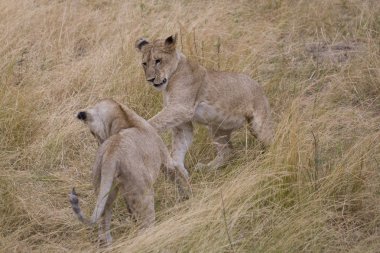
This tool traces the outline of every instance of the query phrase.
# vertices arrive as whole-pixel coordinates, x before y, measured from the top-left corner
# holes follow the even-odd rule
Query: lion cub
[[[263,90],[258,83],[245,74],[223,72],[208,70],[196,63],[188,60],[176,47],[176,35],[171,37],[150,42],[143,38],[136,41],[136,47],[142,54],[142,66],[144,70],[146,79],[155,89],[163,92],[164,102],[164,109],[148,121],[160,132],[171,128],[173,134],[172,151],[172,156],[176,163],[184,169],[184,159],[187,151],[192,142],[193,134],[193,122],[207,125],[213,138],[217,151],[217,157],[207,165],[216,168],[222,166],[231,154],[232,146],[230,142],[231,132],[243,126],[246,121],[252,133],[265,145],[270,145],[273,135],[270,106]]]
[[[97,201],[91,219],[85,219],[80,209],[78,199],[74,189],[70,195],[70,201],[73,209],[79,220],[92,226],[102,217],[99,227],[99,240],[103,243],[110,244],[112,240],[110,229],[112,205],[119,190],[124,198],[130,213],[140,224],[143,229],[153,224],[155,218],[153,185],[159,173],[162,164],[165,168],[165,172],[169,174],[170,178],[177,183],[180,191],[184,196],[188,193],[189,187],[186,174],[182,171],[175,168],[165,144],[152,126],[145,120],[127,107],[109,99],[104,99],[85,111],[78,112],[77,117],[85,123],[100,144],[92,170],[94,187],[98,195]]]

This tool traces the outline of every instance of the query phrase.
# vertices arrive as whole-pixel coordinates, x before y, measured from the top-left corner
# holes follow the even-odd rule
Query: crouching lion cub
[[[193,134],[193,127],[192,122],[203,124],[208,126],[217,150],[217,157],[207,165],[216,168],[223,165],[230,155],[232,147],[230,141],[231,133],[248,122],[251,132],[265,145],[270,145],[273,135],[270,107],[263,90],[259,84],[246,75],[236,73],[220,72],[208,70],[194,62],[187,59],[176,47],[176,36],[171,36],[165,39],[156,40],[151,43],[143,38],[136,41],[136,47],[142,54],[142,64],[147,81],[158,90],[163,92],[164,104],[164,109],[148,121],[160,132],[171,128],[173,134],[172,151],[172,156],[176,163],[184,169],[184,159],[187,151],[192,142]]]
[[[145,120],[128,108],[110,99],[104,99],[87,110],[79,112],[77,117],[85,123],[100,144],[92,170],[94,187],[98,195],[97,201],[91,219],[86,219],[80,209],[77,195],[74,189],[69,197],[73,209],[79,220],[92,226],[102,217],[99,227],[99,238],[101,243],[110,244],[112,240],[110,229],[112,205],[119,190],[126,201],[129,213],[140,223],[141,228],[146,228],[154,222],[155,218],[153,185],[159,173],[160,167],[164,165],[165,171],[173,181],[175,181],[182,195],[186,197],[190,190],[187,179],[187,175],[182,170],[177,170],[164,143],[153,127]]]

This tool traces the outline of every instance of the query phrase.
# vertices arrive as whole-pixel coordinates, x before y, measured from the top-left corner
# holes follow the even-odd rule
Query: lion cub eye
[[[148,63],[144,62],[141,64],[145,67],[148,65],[146,64]]]
[[[156,65],[160,63],[161,63],[161,59],[156,59],[155,62]]]

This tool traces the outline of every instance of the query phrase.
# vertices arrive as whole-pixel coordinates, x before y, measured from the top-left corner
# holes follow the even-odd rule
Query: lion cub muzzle
[[[152,78],[146,81],[151,82],[149,83],[153,84],[153,86],[157,88],[167,83],[167,78],[162,78],[164,79],[160,82],[156,80],[158,78]]]

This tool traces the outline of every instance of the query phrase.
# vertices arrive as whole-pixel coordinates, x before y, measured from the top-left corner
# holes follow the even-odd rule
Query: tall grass
[[[215,154],[205,128],[197,126],[195,140],[186,161],[190,171],[194,197],[186,202],[178,202],[172,185],[161,177],[156,186],[157,224],[140,235],[127,213],[124,203],[119,199],[114,208],[113,231],[115,242],[107,251],[128,252],[377,252],[380,247],[380,35],[380,3],[375,0],[334,0],[304,1],[287,0],[263,1],[177,1],[29,0],[5,0],[0,2],[0,157],[0,249],[4,252],[37,252],[97,251],[96,232],[85,227],[76,220],[69,205],[67,194],[72,186],[79,188],[85,213],[90,213],[95,201],[90,178],[90,167],[94,159],[96,144],[91,135],[75,118],[75,112],[104,97],[110,97],[127,104],[145,118],[151,117],[162,108],[161,96],[145,84],[138,54],[134,48],[134,41],[141,36],[153,39],[179,33],[179,46],[185,54],[208,68],[247,73],[262,84],[270,100],[276,125],[276,136],[273,144],[265,153],[244,128],[233,135],[235,155],[228,165],[217,171],[194,171],[194,164],[211,159]],[[168,144],[170,136],[164,135]]]

